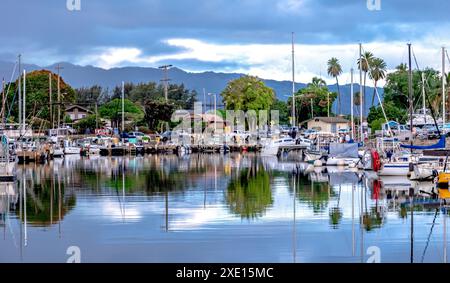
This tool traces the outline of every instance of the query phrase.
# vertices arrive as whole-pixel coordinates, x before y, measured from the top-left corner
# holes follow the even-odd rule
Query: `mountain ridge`
[[[56,68],[59,63],[62,68],[61,73],[62,78],[74,88],[87,87],[98,85],[107,88],[111,91],[114,87],[120,85],[121,81],[136,83],[153,82],[159,83],[163,76],[162,72],[159,68],[132,66],[106,69],[90,65],[85,66],[74,64],[67,62],[60,62],[45,66],[40,66],[33,64],[22,64],[22,68],[29,72],[42,69],[57,72]],[[240,73],[229,73],[209,71],[199,72],[189,72],[175,67],[169,70],[169,77],[172,83],[180,84],[182,83],[189,89],[198,91],[198,100],[203,101],[203,88],[208,93],[221,93],[229,81],[245,75]],[[288,81],[280,81],[268,79],[262,79],[266,84],[274,90],[278,99],[286,101],[292,92],[292,82]],[[350,114],[350,84],[340,85],[342,102],[342,110],[343,114]],[[0,61],[0,74],[6,81],[10,80],[14,67],[15,63],[4,61]],[[365,114],[369,111],[373,87],[366,87]],[[305,88],[308,84],[299,82],[295,84],[296,90]],[[330,91],[337,92],[337,84],[328,85]],[[354,84],[354,89],[356,93],[359,89],[359,84]],[[382,97],[383,92],[383,88],[378,88],[378,91]],[[337,109],[337,99],[333,105],[333,110]],[[17,79],[17,70],[13,79]]]

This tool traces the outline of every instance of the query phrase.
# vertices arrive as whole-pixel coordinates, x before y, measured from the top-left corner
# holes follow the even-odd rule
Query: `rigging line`
[[[418,70],[421,71],[421,68],[420,68],[415,54],[414,49],[412,46],[411,50],[412,48],[412,52],[415,63]]]
[[[13,79],[13,78],[15,74],[18,63],[17,61],[16,61],[13,71],[8,88],[6,96],[6,98],[9,93],[10,89]],[[17,92],[15,92],[13,98],[13,100],[8,110],[8,113],[7,118],[9,118],[12,108],[12,105],[14,105],[14,103]],[[20,74],[19,75],[20,77]]]
[[[14,65],[13,71],[11,75],[10,82],[9,80],[8,88],[6,92],[5,97],[5,98],[7,102],[7,98],[11,87],[12,81],[14,77],[18,63],[18,61],[16,61]],[[2,113],[0,114],[4,114],[3,111],[3,107],[2,109]]]
[[[435,214],[432,225],[430,231],[430,232],[427,239],[426,245],[423,252],[421,260],[421,264],[422,263],[424,262],[424,258],[428,247],[435,224],[437,217],[439,209],[437,207]]]
[[[448,54],[448,52],[449,51],[445,50],[446,56],[449,63],[450,65],[450,58]]]

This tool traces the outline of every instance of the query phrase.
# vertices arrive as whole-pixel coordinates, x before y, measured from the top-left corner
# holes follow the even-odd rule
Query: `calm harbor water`
[[[368,173],[335,168],[314,169],[303,164],[250,154],[233,154],[229,155],[198,155],[184,156],[166,155],[123,158],[91,158],[73,157],[53,161],[46,165],[19,165],[17,182],[0,184],[0,262],[66,262],[70,255],[66,254],[69,247],[80,247],[82,262],[279,262],[365,262],[371,259],[373,247],[380,250],[380,262],[445,262],[447,214],[428,196],[432,183],[410,183],[406,178],[377,180]],[[414,188],[414,199],[409,197],[410,187]]]

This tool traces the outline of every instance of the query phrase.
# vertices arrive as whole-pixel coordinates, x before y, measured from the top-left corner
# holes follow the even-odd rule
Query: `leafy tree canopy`
[[[262,110],[269,110],[275,101],[275,94],[273,90],[265,85],[266,84],[257,77],[249,76],[244,76],[228,83],[227,87],[225,89],[221,94],[224,100],[225,106],[227,110],[240,110],[244,111],[253,110],[257,111]]]

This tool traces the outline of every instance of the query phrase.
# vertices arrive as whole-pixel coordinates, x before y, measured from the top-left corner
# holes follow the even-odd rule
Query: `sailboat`
[[[16,157],[14,153],[13,147],[10,147],[9,140],[7,136],[2,134],[1,139],[0,162],[0,181],[12,181],[15,179],[16,173]]]

